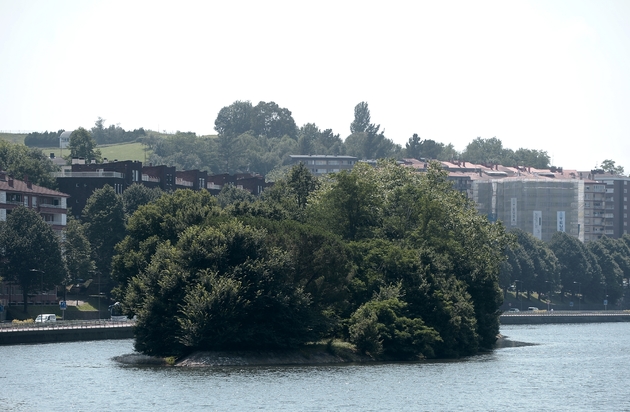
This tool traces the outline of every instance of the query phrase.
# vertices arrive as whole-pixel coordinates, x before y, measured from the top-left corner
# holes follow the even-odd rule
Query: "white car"
[[[35,320],[36,323],[52,322],[56,322],[56,315],[54,314],[39,314]]]

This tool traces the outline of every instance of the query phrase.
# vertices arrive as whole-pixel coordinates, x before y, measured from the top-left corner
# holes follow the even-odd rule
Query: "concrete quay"
[[[118,339],[128,339],[133,338],[133,328],[134,322],[88,321],[60,321],[48,324],[14,324],[8,323],[4,324],[0,324],[0,345],[31,344],[97,340]]]
[[[500,324],[505,325],[532,324],[556,324],[579,323],[627,322],[630,322],[630,311],[548,311],[529,311],[527,312],[509,312],[503,313],[500,317]]]

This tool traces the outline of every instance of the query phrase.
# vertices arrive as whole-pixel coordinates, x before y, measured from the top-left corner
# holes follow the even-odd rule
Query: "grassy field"
[[[4,133],[0,133],[0,140],[3,140],[8,141],[12,143],[18,143],[22,144],[24,143],[24,139],[26,136],[26,134],[22,134]]]
[[[107,158],[109,161],[120,160],[118,161],[129,160],[137,160],[146,163],[152,152],[145,146],[140,143],[121,143],[123,144],[105,145],[96,146],[101,152],[103,158]],[[26,134],[0,133],[0,140],[4,140],[13,143],[23,144]],[[54,153],[56,158],[66,156],[71,152],[67,149],[61,149],[58,147],[51,147],[49,148],[41,148],[42,152],[48,156],[50,153]]]

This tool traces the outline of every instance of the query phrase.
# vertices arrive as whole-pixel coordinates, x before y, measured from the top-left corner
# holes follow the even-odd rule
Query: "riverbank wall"
[[[557,324],[580,323],[626,322],[630,322],[630,312],[626,311],[577,312],[573,311],[559,312],[555,312],[540,311],[530,313],[526,312],[516,313],[507,313],[500,316],[500,324],[505,325],[534,324]]]
[[[31,344],[83,341],[118,339],[129,339],[133,338],[133,328],[131,325],[119,326],[105,327],[65,328],[56,328],[52,329],[44,328],[38,328],[15,330],[0,330],[0,345]]]

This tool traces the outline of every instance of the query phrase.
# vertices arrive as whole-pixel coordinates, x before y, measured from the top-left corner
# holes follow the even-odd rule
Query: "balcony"
[[[142,176],[142,181],[149,182],[153,182],[158,183],[161,181],[159,177],[151,176],[144,174]]]
[[[189,187],[193,187],[193,182],[188,181],[184,180],[181,178],[176,178],[176,185],[181,186]]]
[[[58,178],[125,178],[123,173],[108,171],[81,172],[80,172],[63,171],[59,172],[52,173],[53,177]]]

